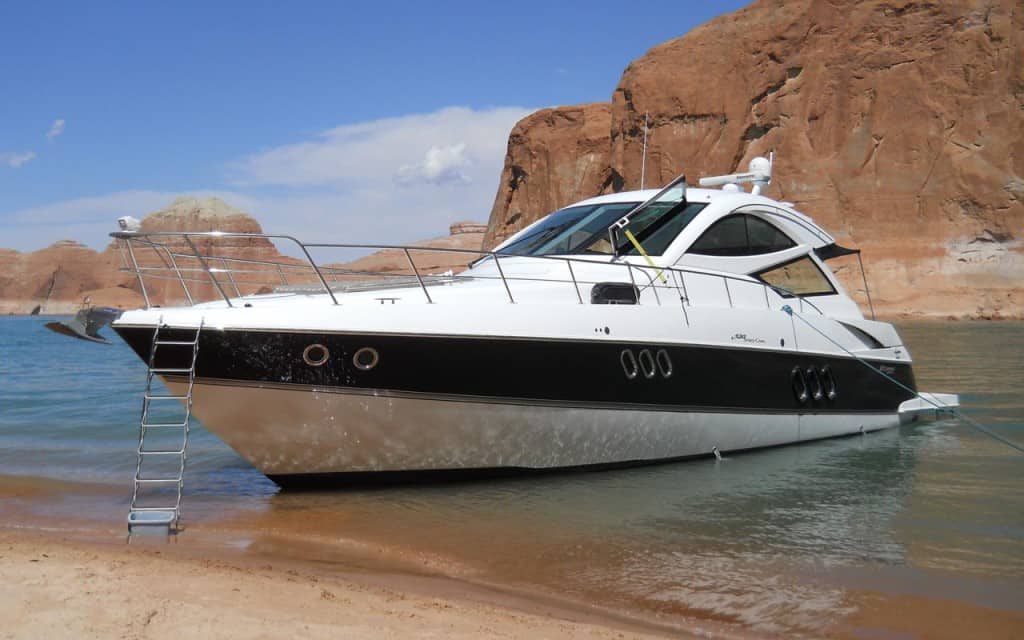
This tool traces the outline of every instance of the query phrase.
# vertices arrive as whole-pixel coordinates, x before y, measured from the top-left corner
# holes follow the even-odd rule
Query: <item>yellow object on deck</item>
[[[657,266],[643,248],[631,231],[627,229],[625,231],[625,235],[637,250],[645,259],[651,268],[657,268]],[[663,284],[667,284],[667,280],[660,269],[656,274]]]

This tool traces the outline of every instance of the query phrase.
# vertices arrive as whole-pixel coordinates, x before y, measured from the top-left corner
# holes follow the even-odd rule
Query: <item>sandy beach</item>
[[[1,638],[177,638],[186,635],[211,638],[332,638],[435,637],[460,638],[497,637],[524,638],[651,638],[659,636],[556,615],[545,615],[459,598],[421,595],[397,585],[391,587],[321,575],[295,566],[255,564],[165,544],[115,546],[81,543],[35,533],[0,531],[0,619],[4,620]]]
[[[238,532],[200,526],[174,537],[137,536],[130,542],[113,527],[78,519],[62,530],[58,519],[38,516],[40,511],[51,511],[70,486],[65,483],[0,476],[0,607],[0,639],[41,638],[173,638],[185,633],[208,638],[337,638],[441,637],[450,638],[713,638],[734,640],[784,636],[761,633],[694,614],[666,620],[623,617],[578,603],[462,579],[433,565],[425,570],[408,559],[364,545],[320,553],[285,535],[277,544],[232,544],[247,537]],[[1024,615],[964,601],[852,588],[847,594],[851,612],[839,613],[813,637],[846,638],[1018,638],[1024,630]]]

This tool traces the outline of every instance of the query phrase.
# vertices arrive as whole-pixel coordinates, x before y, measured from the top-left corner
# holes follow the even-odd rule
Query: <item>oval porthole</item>
[[[829,365],[824,365],[820,370],[820,374],[825,395],[830,400],[835,400],[837,396],[837,384],[833,373]]]
[[[670,356],[665,349],[659,349],[657,352],[655,357],[658,368],[662,376],[667,379],[671,377],[673,373],[673,367]]]
[[[814,400],[819,401],[823,399],[824,395],[823,387],[821,379],[816,368],[812,366],[806,368],[806,374],[809,390]]]
[[[371,370],[376,367],[379,361],[379,354],[373,347],[364,347],[356,351],[352,359],[354,366],[359,369],[365,371]]]
[[[630,349],[624,349],[620,355],[620,360],[622,367],[627,379],[631,380],[637,377],[639,370],[636,358]]]
[[[791,372],[791,385],[796,399],[802,404],[806,403],[809,399],[807,383],[803,372],[800,367],[794,367]]]
[[[649,379],[653,378],[656,372],[656,367],[654,358],[649,350],[644,349],[639,352],[639,364],[645,378]]]
[[[317,367],[321,366],[326,363],[330,356],[328,348],[321,344],[315,343],[307,346],[304,350],[302,356],[305,363],[310,366]]]

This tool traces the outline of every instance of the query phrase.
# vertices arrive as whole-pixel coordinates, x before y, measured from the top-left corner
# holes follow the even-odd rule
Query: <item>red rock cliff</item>
[[[610,127],[603,138],[590,129],[584,139],[588,148],[607,148],[607,166],[587,165],[587,173],[601,179],[579,180],[577,192],[564,188],[579,159],[573,140],[578,126],[560,113],[601,112],[607,104],[542,111],[525,119],[514,129],[487,237],[495,242],[560,205],[597,193],[639,187],[644,112],[649,112],[647,186],[661,184],[683,171],[692,179],[744,169],[751,158],[775,149],[778,158],[770,196],[794,202],[844,242],[862,247],[877,300],[886,314],[1024,316],[1024,247],[1020,238],[1024,228],[1024,11],[1016,0],[917,2],[914,1],[762,1],[707,23],[683,37],[659,45],[629,65],[612,97]],[[551,126],[535,126],[540,114]],[[553,198],[551,182],[563,185]]]

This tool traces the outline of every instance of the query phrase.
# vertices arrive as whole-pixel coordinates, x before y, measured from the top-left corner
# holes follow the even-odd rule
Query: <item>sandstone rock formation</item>
[[[170,253],[133,241],[135,259],[146,275],[146,289],[151,303],[164,306],[187,303],[183,287],[172,271],[177,266],[194,301],[212,300],[221,297],[205,268],[209,267],[228,296],[265,291],[282,284],[311,284],[318,281],[306,262],[280,253],[273,242],[263,238],[193,238],[191,247],[182,235],[162,238]],[[87,297],[92,305],[131,309],[145,304],[136,275],[118,269],[130,260],[116,241],[100,253],[76,242],[66,240],[30,254],[0,248],[0,313],[28,314],[37,308],[44,314],[66,314],[75,312]],[[258,221],[217,198],[197,199],[183,196],[166,208],[142,218],[141,230],[151,232],[191,231],[219,231],[229,233],[263,233]],[[424,249],[410,252],[423,275],[460,270],[477,256],[470,254],[428,250],[434,248],[477,250],[481,246],[486,226],[476,222],[458,222],[450,226],[450,236],[415,243]],[[350,273],[354,270],[391,274],[412,273],[403,251],[380,251],[352,262],[330,265],[347,275],[338,275],[337,280],[366,279]],[[196,249],[204,257],[205,265],[193,256]],[[282,244],[281,251],[293,251],[293,246]]]
[[[621,183],[610,184],[608,131],[612,121],[610,104],[599,103],[541,110],[521,120],[513,129],[510,135],[507,155],[485,240],[486,247],[492,247],[542,215],[588,194],[594,195],[612,188],[621,188]]]
[[[39,251],[25,254],[9,250],[0,250],[0,313],[29,313],[38,307],[39,312],[61,314],[75,311],[85,296],[95,296],[94,305],[138,305],[142,297],[130,289],[118,285],[124,282],[115,262],[111,262],[110,256],[66,239]]]
[[[216,299],[220,295],[204,268],[231,270],[234,275],[214,274],[227,295],[255,292],[277,278],[276,269],[256,263],[242,263],[234,260],[259,261],[286,261],[272,242],[264,238],[218,238],[192,237],[190,246],[184,236],[169,236],[162,239],[175,257],[175,262],[184,277],[194,301]],[[255,219],[218,198],[178,197],[166,208],[146,216],[141,223],[140,231],[151,232],[182,231],[240,233],[264,233]],[[181,304],[186,302],[184,289],[178,279],[167,279],[169,258],[164,253],[138,246],[135,251],[136,257],[142,267],[153,269],[154,277],[146,279],[146,287],[153,303],[162,305]],[[201,256],[214,256],[222,259],[207,258],[205,265],[193,256],[197,250]],[[107,252],[121,251],[120,247],[111,245]],[[137,281],[131,284],[133,289],[140,290]]]
[[[610,126],[603,137],[588,129],[584,138],[589,163],[576,191],[566,188],[581,156],[574,142],[579,127],[577,113],[602,113],[609,105],[589,105],[546,110],[525,118],[512,132],[503,177],[489,223],[487,242],[496,242],[554,208],[597,193],[639,187],[644,113],[650,114],[647,160],[647,186],[664,183],[682,171],[695,179],[745,168],[751,158],[775,149],[778,159],[770,196],[793,202],[829,229],[842,243],[862,247],[877,306],[888,315],[1024,316],[1024,33],[1024,14],[1018,0],[843,0],[762,0],[656,47],[629,65],[612,97]],[[845,268],[841,273],[852,291],[862,289]]]
[[[9,250],[0,250],[0,313],[29,313],[37,307],[41,313],[62,314],[75,312],[86,297],[92,305],[128,308],[142,306],[145,302],[136,276],[119,270],[125,258],[119,245],[114,241],[104,252],[98,252],[73,241],[65,240],[39,251],[25,254]],[[178,198],[168,208],[144,217],[140,229],[147,231],[189,230],[196,231],[261,232],[259,224],[251,217],[234,209],[219,199]],[[184,301],[183,289],[177,280],[167,278],[168,256],[137,244],[134,251],[139,265],[154,276],[146,278],[146,287],[153,304],[172,304]],[[220,239],[218,254],[230,257],[253,259],[276,259],[279,254],[269,241],[258,239]],[[178,257],[177,263],[190,284],[191,293],[197,300],[214,298],[217,293],[196,260]],[[192,254],[183,238],[167,238],[168,243],[174,253]],[[209,254],[212,248],[210,241],[198,239],[194,242],[202,254]]]

